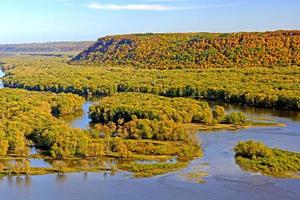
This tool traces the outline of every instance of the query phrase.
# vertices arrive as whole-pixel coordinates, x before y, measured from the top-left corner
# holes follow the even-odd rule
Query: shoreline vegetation
[[[238,128],[247,127],[252,124],[247,121],[244,115],[238,112],[226,113],[223,107],[217,106],[212,110],[206,102],[183,98],[170,98],[150,94],[134,93],[120,93],[102,98],[99,103],[90,107],[90,116],[94,123],[93,128],[86,130],[74,129],[67,126],[64,121],[57,116],[69,113],[80,108],[83,103],[83,98],[72,94],[60,94],[33,92],[22,90],[5,88],[0,91],[3,102],[1,114],[6,117],[1,119],[1,154],[0,161],[16,160],[14,164],[0,165],[1,175],[25,175],[29,173],[35,175],[50,173],[82,172],[82,166],[66,165],[65,160],[71,160],[84,161],[84,172],[106,170],[112,171],[123,170],[132,172],[135,177],[148,177],[182,169],[191,160],[202,155],[202,151],[195,133],[200,125],[202,129],[221,128]],[[41,168],[30,167],[30,159],[44,159],[56,163],[58,158],[65,169],[58,171],[57,166]],[[90,167],[88,163],[98,158],[111,158],[123,160],[114,167],[108,169],[104,166],[98,167]],[[29,155],[27,145],[38,147],[41,154]],[[138,163],[139,160],[145,161],[147,164]],[[18,134],[16,138],[13,131]],[[14,113],[14,118],[9,117]],[[22,123],[15,120],[23,120]]]
[[[192,159],[203,156],[201,143],[194,133],[198,130],[227,129],[232,130],[257,126],[285,126],[274,122],[251,121],[241,112],[227,113],[222,105],[211,108],[203,99],[267,108],[300,111],[300,93],[299,89],[300,71],[299,31],[276,31],[278,32],[221,34],[196,33],[186,34],[145,34],[110,36],[100,39],[69,62],[69,55],[51,53],[8,56],[1,58],[0,66],[7,74],[2,78],[4,87],[0,92],[0,175],[32,175],[50,173],[64,174],[70,172],[83,172],[103,170],[114,172],[118,170],[130,171],[135,177],[146,177],[158,175],[184,168]],[[101,95],[106,96],[89,108],[89,117],[94,124],[86,130],[70,127],[62,116],[72,114],[81,109],[85,99],[80,96]],[[255,169],[264,170],[271,175],[271,168],[260,168],[261,163],[254,157],[244,159],[243,145],[250,145],[241,143],[236,148],[238,162],[251,169],[255,164]],[[261,144],[250,143],[264,151],[271,152],[271,155],[295,156],[295,154],[279,150],[269,149]],[[48,159],[52,166],[43,168],[30,166],[30,159]],[[114,159],[118,161],[113,165],[101,162],[94,164],[99,158]],[[30,155],[28,148],[34,146],[40,154]],[[266,162],[270,162],[269,158],[261,157]],[[280,156],[278,163],[284,164]],[[286,168],[279,166],[279,171]]]
[[[271,148],[267,146],[261,142],[251,140],[249,141],[239,142],[234,149],[236,162],[242,169],[253,172],[258,172],[264,175],[266,175],[281,178],[300,178],[299,171],[300,173],[300,153],[292,152],[275,148]]]

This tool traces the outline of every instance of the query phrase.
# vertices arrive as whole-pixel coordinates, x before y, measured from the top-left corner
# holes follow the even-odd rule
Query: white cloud
[[[91,2],[87,4],[86,3],[86,7],[90,9],[101,10],[111,10],[115,11],[124,10],[147,11],[164,11],[185,10],[199,10],[204,9],[223,8],[234,7],[238,4],[215,4],[205,5],[179,6],[175,6],[159,4],[104,4],[95,2]],[[152,2],[159,1],[172,2],[181,1],[183,2],[188,0],[147,0],[150,1],[154,1]]]
[[[91,2],[85,6],[90,9],[103,10],[128,10],[147,11],[161,11],[180,10],[184,10],[191,9],[188,7],[184,7],[170,6],[158,4],[128,4],[124,5],[108,4],[102,4],[94,2]]]

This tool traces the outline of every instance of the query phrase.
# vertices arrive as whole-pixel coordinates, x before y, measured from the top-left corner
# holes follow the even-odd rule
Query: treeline
[[[111,94],[118,92],[134,92],[149,93],[171,97],[190,97],[199,99],[218,100],[226,102],[243,104],[251,106],[281,109],[300,110],[300,93],[299,89],[300,75],[300,67],[295,66],[283,67],[261,68],[257,67],[249,68],[214,68],[199,70],[153,70],[116,67],[112,68],[106,67],[106,68],[87,66],[71,66],[64,63],[67,60],[60,58],[52,58],[30,57],[29,56],[2,59],[5,63],[3,67],[7,70],[7,75],[4,79],[5,86],[15,88],[23,88],[29,90],[60,92],[74,93],[79,94],[100,94],[104,95]]]
[[[88,47],[88,46],[92,44],[92,42],[87,41],[83,41],[81,42],[57,42],[37,43],[17,44],[4,44],[0,45],[0,52],[11,53],[21,52],[25,52],[34,53],[34,52],[38,53],[43,52],[62,52],[81,51]]]
[[[169,98],[150,94],[136,93],[119,93],[102,99],[99,103],[90,107],[89,116],[94,123],[108,123],[113,122],[122,125],[125,123],[126,128],[126,123],[136,119],[147,119],[148,121],[142,121],[142,124],[137,123],[136,127],[142,126],[149,127],[157,127],[158,123],[149,125],[150,121],[172,121],[176,123],[202,123],[207,124],[230,123],[234,124],[245,123],[246,119],[243,114],[235,114],[237,113],[226,114],[224,108],[220,106],[216,106],[213,111],[207,102],[201,102],[196,100],[184,98]],[[148,129],[153,131],[157,128],[150,128]],[[147,133],[142,133],[142,135],[147,135],[152,133]],[[146,139],[150,139],[153,137],[145,138]],[[130,131],[130,127],[126,132]]]
[[[187,130],[182,124],[169,120],[160,121],[144,119],[134,119],[126,123],[115,123],[111,122],[104,124],[97,123],[91,131],[95,143],[91,144],[92,153],[87,156],[110,156],[122,158],[131,158],[133,159],[138,158],[147,160],[150,155],[153,160],[154,156],[177,157],[178,160],[189,160],[202,154],[200,149],[199,141],[192,132]]]
[[[70,63],[91,63],[99,65],[128,65],[141,68],[170,69],[221,67],[230,67],[234,66],[243,67],[255,67],[281,65],[279,66],[300,65],[300,31],[293,31],[258,32],[248,33],[244,32],[236,33],[180,33],[158,34],[138,34],[109,36],[97,39],[99,40],[72,59]]]
[[[80,130],[71,128],[63,121],[56,118],[53,114],[61,115],[71,113],[80,109],[85,99],[76,95],[68,94],[55,94],[47,93],[29,92],[24,90],[0,89],[0,96],[0,155],[5,155],[8,153],[24,156],[28,155],[28,145],[32,145],[32,141],[37,147],[48,151],[52,156],[59,155],[75,155],[81,153],[81,143],[87,135]]]
[[[182,123],[190,123],[197,120],[199,121],[213,121],[210,119],[205,119],[213,116],[210,108],[207,102],[200,102],[195,100],[184,98],[169,98],[150,94],[136,93],[119,93],[108,97],[103,98],[97,105],[93,105],[90,107],[90,111],[89,115],[93,122],[97,122],[104,123],[113,122],[118,123],[119,120],[126,122],[132,121],[134,116],[139,119],[160,120],[171,120],[175,122]]]
[[[235,152],[236,162],[243,168],[251,171],[260,172],[263,174],[280,177],[292,177],[300,171],[300,153],[292,152],[275,148],[270,148],[261,142],[254,141],[250,140],[251,141],[240,142],[235,146],[234,150]]]

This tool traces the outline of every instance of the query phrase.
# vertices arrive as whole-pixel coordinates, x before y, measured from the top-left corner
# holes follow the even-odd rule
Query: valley
[[[295,57],[297,46],[291,51],[293,59],[288,60],[284,63],[261,65],[242,65],[233,62],[229,65],[221,67],[207,61],[206,66],[185,63],[178,67],[159,68],[133,64],[133,57],[123,63],[116,62],[115,57],[109,57],[112,51],[96,50],[106,55],[111,62],[102,59],[90,61],[88,55],[84,62],[82,55],[103,40],[99,40],[70,61],[73,52],[47,53],[14,54],[1,57],[2,74],[0,94],[0,145],[0,185],[4,190],[4,197],[8,199],[24,195],[31,199],[39,199],[48,193],[40,188],[48,182],[52,190],[58,191],[71,187],[77,188],[79,183],[91,188],[105,183],[113,185],[113,190],[103,186],[103,194],[108,198],[116,198],[114,191],[118,190],[121,196],[122,187],[121,183],[132,190],[139,188],[139,184],[148,184],[149,188],[141,188],[137,193],[128,192],[127,197],[141,197],[151,189],[157,189],[158,185],[170,191],[179,198],[194,199],[192,195],[199,195],[213,199],[232,199],[236,195],[260,198],[270,191],[277,191],[268,197],[271,199],[286,196],[290,199],[297,199],[299,195],[293,188],[299,186],[298,161],[293,158],[298,157],[299,117],[300,101],[299,96],[300,68]],[[255,155],[261,155],[269,147],[285,149],[276,151],[288,153],[277,159],[279,169],[288,169],[280,173],[275,173],[272,167],[265,169],[263,160],[272,158],[243,158],[234,154],[234,147],[241,141],[247,140],[261,141],[269,146],[262,148],[252,147],[257,151]],[[298,43],[298,32],[280,32],[261,34],[291,40]],[[235,35],[204,35],[200,33],[188,37],[200,37],[200,41],[219,42],[220,37],[231,37]],[[125,37],[162,37],[168,42],[182,37],[178,35],[131,35]],[[163,58],[161,63],[154,59],[154,66],[166,66]],[[253,41],[250,33],[247,37],[243,34],[235,36]],[[75,193],[66,194],[65,198],[73,200]],[[89,195],[84,191],[76,197],[83,198]],[[160,196],[169,199],[168,194],[161,191]],[[283,167],[294,160],[292,168]],[[27,186],[29,191],[15,191]],[[39,187],[41,193],[32,190]],[[239,190],[240,183],[245,189]],[[61,188],[55,188],[57,184],[61,184]],[[159,198],[154,193],[152,198]],[[281,53],[282,59],[287,55]],[[32,196],[26,192],[34,192]],[[123,44],[130,45],[130,41]],[[118,38],[123,36],[111,36]]]

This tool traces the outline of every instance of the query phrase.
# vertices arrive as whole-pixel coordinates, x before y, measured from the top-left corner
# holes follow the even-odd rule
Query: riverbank
[[[181,161],[178,162],[176,158],[171,155],[150,155],[134,154],[130,155],[130,158],[125,159],[119,158],[117,154],[112,154],[107,157],[86,159],[82,158],[70,158],[60,161],[67,163],[62,173],[89,172],[102,172],[107,171],[116,172],[124,170],[133,173],[134,177],[150,177],[180,170],[188,166],[192,160],[183,162]],[[248,125],[239,125],[227,124],[209,125],[211,126],[200,124],[185,124],[186,128],[192,131],[202,131],[202,135],[214,131],[221,131],[219,130],[230,131],[244,129],[248,129],[262,127],[285,127],[285,123],[261,123],[255,126],[256,122],[254,124],[248,123]],[[28,160],[41,159],[51,163],[55,162],[56,160],[49,156],[41,154],[35,154],[27,156],[21,156],[10,154],[9,155],[0,157],[0,162],[7,161],[5,162]],[[31,167],[29,171],[31,176],[58,173],[60,172],[54,167]],[[3,176],[10,176],[29,175],[28,172],[20,170],[16,173],[13,165],[7,165],[11,168],[7,168],[3,171],[0,170],[0,174]],[[106,167],[103,163],[107,159],[113,159],[113,167]],[[90,166],[94,166],[98,162],[103,164],[103,165],[96,167],[87,167]],[[204,155],[200,153],[196,159]],[[191,179],[192,173],[188,175]],[[133,139],[132,142],[136,142]]]
[[[182,199],[195,200],[200,196],[207,199],[218,199],[231,200],[236,198],[249,200],[258,199],[279,200],[283,198],[287,198],[293,200],[298,200],[300,195],[299,189],[300,183],[299,179],[280,179],[246,171],[240,168],[235,162],[233,148],[237,142],[252,139],[259,140],[271,146],[300,152],[300,144],[299,135],[300,125],[299,121],[291,120],[294,118],[281,117],[267,110],[263,111],[258,112],[250,112],[245,111],[247,115],[253,116],[257,118],[264,118],[281,123],[288,124],[284,127],[260,127],[234,130],[236,131],[224,130],[199,132],[198,135],[202,142],[204,154],[202,158],[197,158],[189,163],[184,169],[160,176],[156,176],[151,178],[135,178],[126,173],[99,172],[77,173],[66,173],[62,176],[58,176],[57,173],[39,176],[23,177],[2,177],[0,180],[0,186],[2,191],[1,196],[6,199],[23,199],[25,195],[29,200],[43,199],[50,200],[54,198],[62,198],[60,194],[64,194],[64,198],[69,199],[82,199],[97,196],[101,196],[108,199],[118,199],[121,195],[123,199],[143,199],[146,195],[156,199]],[[195,180],[195,176],[201,176],[201,180]],[[72,187],[72,192],[64,192],[70,190]],[[187,178],[183,176],[187,173]]]
[[[195,196],[201,196],[205,198],[220,199],[230,200],[236,198],[241,198],[249,200],[256,199],[264,199],[267,197],[273,200],[282,199],[281,197],[287,197],[293,200],[299,200],[300,194],[297,189],[300,183],[298,180],[288,178],[284,179],[274,178],[255,173],[251,173],[242,169],[235,163],[233,151],[233,147],[238,141],[250,139],[260,140],[271,146],[300,152],[299,128],[299,118],[292,114],[284,113],[286,117],[281,117],[282,113],[264,109],[254,109],[238,107],[235,105],[225,107],[230,111],[242,111],[252,119],[272,122],[280,124],[286,124],[286,126],[278,126],[250,127],[233,130],[225,129],[211,130],[201,131],[198,135],[201,141],[203,148],[203,156],[190,161],[188,165],[171,173],[144,179],[137,179],[127,173],[107,171],[96,170],[96,172],[89,172],[85,175],[79,167],[76,173],[73,169],[63,175],[58,176],[55,169],[41,176],[19,177],[12,177],[8,176],[0,178],[0,183],[2,192],[1,196],[6,199],[23,199],[25,196],[32,200],[39,199],[47,199],[48,194],[53,200],[53,195],[58,198],[57,193],[62,193],[72,187],[72,191],[81,191],[77,193],[65,193],[65,198],[82,199],[86,198],[90,195],[100,195],[110,198],[118,198],[124,190],[123,196],[129,199],[138,198],[142,199],[147,194],[152,194],[153,198],[163,198],[167,199],[171,195],[173,200],[175,195],[177,199],[196,199]],[[201,176],[200,182],[205,184],[198,184],[198,180],[195,180],[195,176]],[[86,120],[77,119],[79,124]],[[14,196],[17,192],[20,196],[18,197]],[[186,173],[187,178],[181,176]]]

